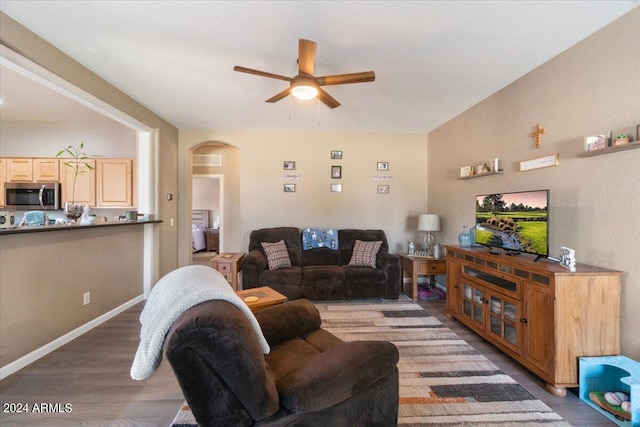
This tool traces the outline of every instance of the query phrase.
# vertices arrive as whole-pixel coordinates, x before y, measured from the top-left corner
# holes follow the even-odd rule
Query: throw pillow
[[[279,242],[273,243],[262,242],[261,244],[265,252],[267,258],[269,270],[273,270],[286,267],[292,267],[289,255],[284,240],[280,240]]]
[[[350,261],[348,265],[353,266],[366,266],[376,268],[376,257],[382,243],[382,241],[364,241],[356,240]]]

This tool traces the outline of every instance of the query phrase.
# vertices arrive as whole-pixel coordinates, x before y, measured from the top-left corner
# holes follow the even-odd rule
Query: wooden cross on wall
[[[545,133],[545,129],[541,128],[539,124],[537,124],[535,132],[531,133],[531,137],[537,138],[536,139],[536,147],[534,148],[540,148],[541,145],[540,140],[540,136]]]

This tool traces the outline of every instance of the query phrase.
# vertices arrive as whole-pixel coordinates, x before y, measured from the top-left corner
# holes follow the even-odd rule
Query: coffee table
[[[255,312],[270,306],[283,303],[283,302],[287,301],[287,297],[277,292],[269,287],[261,287],[257,288],[253,288],[239,291],[235,293],[243,299],[251,311]]]

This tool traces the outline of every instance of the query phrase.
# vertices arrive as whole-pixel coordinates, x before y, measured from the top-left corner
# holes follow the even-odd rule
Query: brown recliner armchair
[[[320,316],[314,305],[307,300],[297,300],[262,310],[255,314],[271,350],[269,354],[263,354],[256,335],[247,318],[238,308],[225,301],[207,301],[194,306],[177,319],[165,338],[164,350],[197,422],[202,426],[386,426],[397,425],[399,388],[398,381],[398,350],[394,344],[378,341],[344,342],[320,327]]]

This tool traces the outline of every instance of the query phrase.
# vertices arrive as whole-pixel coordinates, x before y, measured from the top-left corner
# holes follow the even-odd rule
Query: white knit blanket
[[[165,336],[179,316],[190,308],[202,302],[210,300],[222,300],[227,301],[239,308],[249,320],[256,333],[262,349],[265,354],[269,353],[270,349],[268,344],[255,317],[243,300],[237,296],[222,274],[212,268],[202,265],[191,265],[180,268],[169,273],[159,280],[152,290],[140,317],[141,329],[140,336],[141,340],[136,353],[130,373],[131,377],[136,380],[141,380],[147,378],[157,369],[162,359],[162,352]]]

